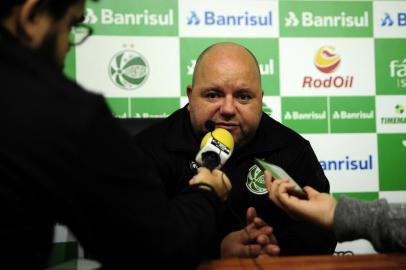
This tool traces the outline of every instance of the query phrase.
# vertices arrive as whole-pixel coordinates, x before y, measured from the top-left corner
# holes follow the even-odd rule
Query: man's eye
[[[218,93],[214,92],[208,92],[210,93],[206,93],[205,97],[208,99],[214,99],[219,97],[220,95]]]
[[[252,97],[250,94],[245,93],[241,93],[237,95],[237,97],[238,99],[243,101],[247,101],[253,98]]]

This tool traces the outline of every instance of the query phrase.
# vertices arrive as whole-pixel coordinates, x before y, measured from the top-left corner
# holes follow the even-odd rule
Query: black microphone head
[[[213,151],[207,151],[203,153],[202,154],[202,159],[203,163],[202,166],[207,168],[211,171],[215,168],[220,164],[220,156],[216,153]]]
[[[204,125],[207,130],[207,131],[212,132],[215,128],[215,122],[211,120],[207,120]]]

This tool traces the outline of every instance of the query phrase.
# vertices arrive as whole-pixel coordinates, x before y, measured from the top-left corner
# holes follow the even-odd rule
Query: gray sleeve
[[[351,199],[345,196],[340,196],[335,212],[333,229],[338,241],[349,241],[362,238],[369,240],[378,252],[385,252],[406,251],[406,204],[390,204],[384,199],[370,202]]]

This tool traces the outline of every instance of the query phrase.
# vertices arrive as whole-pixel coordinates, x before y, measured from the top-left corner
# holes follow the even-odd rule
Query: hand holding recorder
[[[288,190],[287,192],[290,194],[302,199],[307,199],[308,197],[306,193],[301,187],[284,169],[274,164],[266,162],[265,160],[260,159],[256,158],[255,161],[257,165],[263,172],[267,171],[271,173],[271,176],[275,179],[288,180],[288,182],[292,183],[292,184],[294,188]]]
[[[308,186],[304,187],[304,191],[307,195],[307,199],[301,199],[294,195],[292,195],[292,191],[296,188],[296,184],[288,181],[287,179],[283,180],[277,179],[272,181],[272,175],[268,170],[265,174],[265,181],[269,194],[269,198],[278,206],[294,218],[301,219],[317,224],[327,229],[331,229],[333,224],[335,210],[337,202],[330,194],[325,193],[321,193]]]

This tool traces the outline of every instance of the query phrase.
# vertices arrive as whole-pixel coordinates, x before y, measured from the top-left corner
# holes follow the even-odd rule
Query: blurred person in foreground
[[[3,269],[43,269],[47,266],[52,247],[55,223],[65,224],[74,234],[87,253],[110,269],[127,269],[143,261],[152,269],[164,266],[180,269],[193,267],[204,259],[206,251],[215,248],[223,205],[231,186],[227,177],[221,171],[201,168],[198,174],[191,176],[192,180],[178,195],[169,199],[164,192],[163,180],[145,159],[142,152],[133,146],[130,137],[113,117],[103,97],[86,91],[63,75],[62,68],[65,56],[70,47],[81,43],[91,32],[89,27],[81,24],[84,18],[84,0],[1,0],[0,5],[0,68],[1,80],[0,103],[0,122],[2,126],[0,134],[0,260]],[[89,31],[78,40],[69,40],[69,33],[75,26]]]

